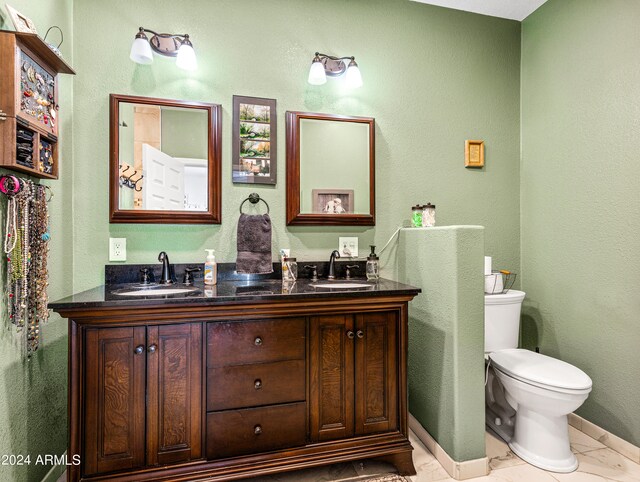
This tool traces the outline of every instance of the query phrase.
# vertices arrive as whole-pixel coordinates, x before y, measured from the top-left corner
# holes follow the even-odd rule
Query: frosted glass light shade
[[[197,60],[195,52],[190,42],[186,41],[179,48],[176,60],[176,66],[184,70],[192,71],[197,69]]]
[[[346,76],[345,80],[347,87],[352,88],[357,88],[362,87],[363,83],[360,71],[356,63],[352,60],[349,65],[346,72],[345,76]]]
[[[135,38],[131,48],[130,55],[130,59],[136,63],[145,65],[153,63],[153,55],[151,47],[147,39],[145,38]]]
[[[324,66],[320,60],[314,60],[311,66],[309,73],[308,79],[308,83],[314,85],[320,85],[325,84],[327,80],[325,71]]]

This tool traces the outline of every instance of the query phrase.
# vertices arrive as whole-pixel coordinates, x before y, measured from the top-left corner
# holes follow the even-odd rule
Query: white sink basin
[[[184,294],[192,292],[197,291],[197,288],[157,288],[153,289],[143,289],[123,291],[117,291],[113,293],[122,296],[163,296],[180,294]]]
[[[372,285],[360,283],[348,283],[322,283],[311,285],[317,288],[334,289],[347,289],[364,288],[368,288]]]

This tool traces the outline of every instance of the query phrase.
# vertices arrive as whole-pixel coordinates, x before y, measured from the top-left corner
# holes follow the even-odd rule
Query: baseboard
[[[464,480],[472,478],[484,476],[489,474],[489,461],[487,457],[461,462],[454,461],[437,442],[417,420],[413,415],[409,414],[409,427],[424,444],[451,477],[457,480]]]
[[[614,451],[628,458],[637,464],[640,464],[640,448],[585,419],[574,413],[569,413],[568,420],[570,425],[603,444]]]
[[[41,482],[57,482],[57,481],[67,468],[66,465],[53,465],[47,474],[43,478]],[[66,460],[67,451],[65,451],[61,457]]]

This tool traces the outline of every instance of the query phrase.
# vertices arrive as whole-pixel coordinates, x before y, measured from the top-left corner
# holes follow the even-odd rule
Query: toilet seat
[[[492,366],[507,375],[528,384],[556,392],[576,394],[590,392],[592,387],[592,380],[582,370],[570,364],[554,358],[527,350],[521,349],[507,349],[489,353]]]

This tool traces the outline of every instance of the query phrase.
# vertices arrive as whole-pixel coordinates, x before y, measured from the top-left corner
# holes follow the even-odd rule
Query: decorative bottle
[[[435,226],[436,222],[435,218],[436,216],[436,206],[431,204],[432,203],[428,203],[422,207],[422,227],[431,227]]]
[[[367,257],[366,270],[366,276],[368,280],[375,280],[379,279],[379,258],[375,252],[375,245],[370,245],[371,251],[370,255]]]

